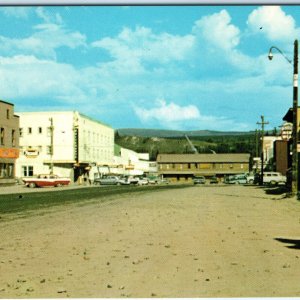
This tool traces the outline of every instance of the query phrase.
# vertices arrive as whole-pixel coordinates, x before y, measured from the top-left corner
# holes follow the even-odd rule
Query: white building
[[[157,173],[156,162],[149,161],[149,153],[138,153],[132,150],[128,149],[115,145],[115,149],[114,164],[118,167],[117,172],[126,175],[140,175],[152,173]],[[155,164],[155,166],[152,165]]]
[[[85,175],[92,165],[112,164],[114,153],[114,131],[111,127],[100,122],[92,119],[76,111],[65,111],[63,112],[27,112],[17,113],[20,117],[20,156],[17,162],[16,175],[19,177],[33,176],[37,174],[52,172],[57,175],[69,177],[76,182],[80,176]]]

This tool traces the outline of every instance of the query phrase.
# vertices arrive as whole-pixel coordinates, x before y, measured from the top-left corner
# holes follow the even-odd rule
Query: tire
[[[253,184],[254,182],[253,178],[252,180],[251,178],[249,181],[249,184]]]
[[[33,182],[29,183],[28,187],[33,188],[37,187],[35,186],[37,185]]]

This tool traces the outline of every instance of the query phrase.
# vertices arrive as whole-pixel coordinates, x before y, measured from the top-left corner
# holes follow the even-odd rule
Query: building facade
[[[148,175],[157,173],[157,166],[155,161],[149,161],[150,157],[149,153],[138,153],[132,150],[121,147],[119,145],[115,145],[115,149],[114,164],[119,167],[118,170],[118,174],[127,175]]]
[[[14,105],[10,103],[0,100],[0,185],[5,184],[15,184],[15,170],[16,160],[19,155],[19,117],[14,114]]]
[[[26,177],[44,173],[52,173],[70,178],[75,182],[79,180],[88,173],[91,166],[101,164],[110,164],[113,162],[114,150],[114,131],[111,127],[80,113],[76,111],[65,111],[63,112],[25,112],[19,113],[20,119],[20,156],[17,162],[17,169],[16,173],[18,177]]]
[[[216,176],[221,180],[226,175],[240,174],[249,172],[250,154],[160,154],[157,156],[158,174],[165,178],[167,178],[172,181],[190,181],[195,176],[201,175],[207,177]]]

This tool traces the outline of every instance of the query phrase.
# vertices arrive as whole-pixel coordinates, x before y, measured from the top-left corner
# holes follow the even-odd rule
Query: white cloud
[[[296,27],[295,21],[292,16],[288,15],[282,10],[280,6],[263,6],[256,9],[250,14],[248,18],[247,23],[250,29],[255,33],[261,33],[265,34],[268,39],[272,41],[288,41],[297,37],[300,31]]]
[[[33,10],[31,7],[0,7],[0,12],[2,12],[5,16],[18,18],[19,19],[27,19],[29,15]]]
[[[180,106],[172,102],[168,104],[162,99],[156,100],[157,107],[152,108],[148,110],[143,108],[134,107],[135,111],[140,119],[146,122],[152,119],[160,120],[167,123],[173,122],[184,121],[199,118],[200,114],[196,106],[191,105],[185,106]]]
[[[72,66],[64,64],[60,64],[47,60],[40,60],[33,56],[15,56],[13,57],[0,57],[0,64],[1,84],[0,82],[1,93],[7,98],[15,99],[20,98],[26,98],[31,99],[39,97],[41,102],[44,97],[51,97],[55,100],[65,96],[73,95],[76,99],[78,101],[84,93],[82,88],[80,88],[80,77],[77,71]]]
[[[11,55],[22,54],[31,54],[43,57],[50,57],[55,59],[56,57],[55,49],[60,48],[58,47],[66,46],[70,48],[74,48],[86,45],[86,37],[78,32],[71,32],[65,29],[61,25],[53,24],[41,24],[34,27],[36,28],[33,28],[37,31],[30,36],[26,38],[21,39],[11,38],[0,36],[0,53],[3,53]]]
[[[158,125],[164,128],[172,129],[176,130],[189,129],[195,130],[199,129],[203,129],[224,130],[225,126],[229,130],[246,130],[250,128],[244,123],[239,123],[222,116],[219,117],[215,116],[202,115],[199,110],[195,105],[179,105],[172,102],[168,103],[164,100],[159,99],[155,101],[156,106],[152,108],[148,109],[142,108],[136,105],[133,106],[134,111],[137,116],[147,127],[156,126]]]
[[[234,48],[239,44],[240,38],[240,32],[239,28],[230,23],[232,19],[226,10],[222,10],[221,12],[217,13],[207,16],[202,17],[200,20],[196,21],[195,25],[193,28],[193,32],[197,35],[203,36],[203,39],[211,45],[213,45],[218,48],[225,50],[230,50]]]
[[[63,22],[61,17],[60,14],[56,13],[57,14],[50,14],[42,7],[38,7],[35,12],[39,18],[43,19],[45,23],[49,23],[62,24],[62,22]]]
[[[92,47],[99,47],[107,50],[114,59],[121,60],[126,60],[149,61],[163,63],[167,63],[173,60],[184,60],[194,44],[194,36],[190,35],[182,36],[165,33],[154,34],[151,29],[143,27],[138,27],[134,30],[125,27],[116,38],[106,38],[92,43]]]

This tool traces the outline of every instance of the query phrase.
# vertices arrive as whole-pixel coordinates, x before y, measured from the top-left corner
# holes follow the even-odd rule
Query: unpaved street
[[[102,203],[95,201],[49,208],[42,215],[40,211],[23,218],[0,221],[0,298],[98,297],[251,297],[300,296],[300,203],[293,199],[286,199],[281,195],[267,194],[264,189],[252,186],[211,186],[207,185],[175,190],[167,190],[141,194],[116,196],[110,201]]]

